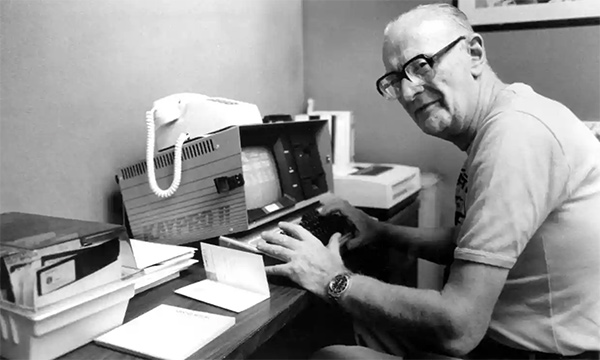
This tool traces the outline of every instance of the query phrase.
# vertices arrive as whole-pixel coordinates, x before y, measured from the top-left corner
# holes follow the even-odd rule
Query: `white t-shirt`
[[[600,350],[600,143],[574,114],[561,104],[537,94],[526,84],[513,84],[504,89],[496,102],[494,110],[483,123],[467,152],[468,157],[458,178],[456,200],[457,204],[456,221],[460,228],[454,258],[510,269],[508,277],[494,310],[488,332],[491,338],[508,346],[535,351],[572,355],[587,350]]]

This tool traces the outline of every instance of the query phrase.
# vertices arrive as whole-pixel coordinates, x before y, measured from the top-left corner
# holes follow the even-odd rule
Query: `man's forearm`
[[[447,352],[450,343],[458,337],[460,337],[453,322],[452,311],[446,308],[447,304],[439,291],[411,288],[387,284],[372,278],[360,275],[354,275],[351,280],[351,286],[339,301],[340,305],[355,319],[369,326],[390,332],[418,347],[422,346],[431,351],[443,353]]]
[[[427,228],[400,226],[382,222],[377,236],[386,242],[391,246],[396,247],[404,251],[409,251],[417,254],[418,257],[440,264],[445,265],[449,264],[452,260],[455,247],[455,227],[441,228]]]

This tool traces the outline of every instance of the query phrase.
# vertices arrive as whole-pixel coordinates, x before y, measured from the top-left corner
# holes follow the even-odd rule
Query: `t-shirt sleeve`
[[[488,121],[484,127],[483,134],[475,139],[467,163],[468,184],[465,202],[466,215],[460,229],[454,256],[458,259],[486,264],[511,269],[529,241],[546,218],[565,196],[567,191],[566,187],[569,171],[565,156],[559,142],[551,131],[539,120],[531,115],[514,111],[503,113]]]

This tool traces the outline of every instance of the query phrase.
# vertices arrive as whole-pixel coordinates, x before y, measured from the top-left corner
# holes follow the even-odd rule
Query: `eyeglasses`
[[[422,54],[417,55],[406,62],[401,71],[392,71],[387,73],[378,79],[376,83],[377,90],[382,96],[388,100],[397,100],[401,95],[401,81],[405,78],[414,83],[422,83],[431,81],[435,75],[434,65],[438,60],[442,56],[450,50],[462,40],[467,39],[464,35],[456,39],[433,55],[429,56]]]

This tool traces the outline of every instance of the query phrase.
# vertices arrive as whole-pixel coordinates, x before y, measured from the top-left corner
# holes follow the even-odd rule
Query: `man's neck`
[[[507,87],[507,85],[501,81],[491,69],[490,69],[482,74],[476,102],[474,107],[475,111],[469,116],[471,120],[467,128],[459,138],[454,139],[453,143],[463,151],[467,151],[467,150],[473,141],[479,129],[483,126],[494,106],[496,99],[501,91]]]

